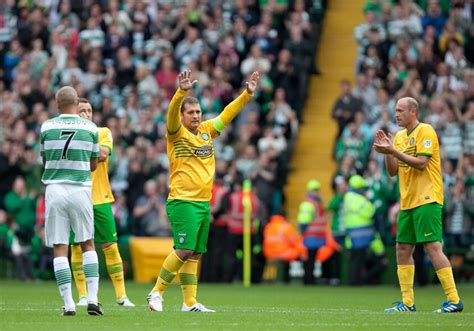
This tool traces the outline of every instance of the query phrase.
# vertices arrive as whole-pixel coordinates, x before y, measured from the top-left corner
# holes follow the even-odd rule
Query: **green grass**
[[[106,314],[102,317],[88,316],[83,307],[79,307],[76,317],[60,317],[62,302],[54,282],[45,282],[32,284],[0,280],[0,330],[33,330],[37,331],[88,330],[167,330],[171,329],[192,330],[287,330],[291,329],[300,330],[411,330],[474,330],[474,284],[460,284],[459,289],[465,305],[464,313],[436,315],[432,313],[444,299],[440,286],[435,286],[415,289],[418,311],[414,313],[394,314],[383,313],[383,308],[387,307],[400,296],[398,288],[394,286],[366,287],[328,287],[324,286],[304,287],[300,285],[263,285],[247,288],[237,285],[201,285],[198,292],[199,298],[207,307],[218,310],[216,314],[183,313],[179,311],[181,306],[181,294],[179,286],[172,284],[165,296],[165,313],[152,313],[148,311],[145,298],[152,285],[138,285],[128,281],[127,288],[129,297],[137,304],[136,308],[125,308],[115,305],[111,282],[102,282],[99,295]]]

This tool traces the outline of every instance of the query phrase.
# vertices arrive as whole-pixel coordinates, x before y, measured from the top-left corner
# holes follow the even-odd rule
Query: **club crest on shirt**
[[[204,141],[208,141],[209,139],[209,135],[206,133],[204,131],[201,135],[201,136]]]
[[[195,150],[194,153],[197,156],[208,156],[210,155],[212,150],[211,145],[203,145]]]
[[[414,144],[414,137],[411,137],[409,141],[409,144],[412,145]]]
[[[431,140],[428,139],[424,141],[424,144],[423,144],[425,148],[429,148],[433,145],[432,144]]]

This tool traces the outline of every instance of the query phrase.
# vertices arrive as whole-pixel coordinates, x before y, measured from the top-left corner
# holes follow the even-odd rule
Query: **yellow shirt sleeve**
[[[435,130],[430,126],[427,125],[422,127],[420,131],[420,135],[416,142],[416,152],[417,150],[416,156],[420,155],[427,156],[431,157],[433,155],[435,146],[439,143],[437,137]]]
[[[250,99],[252,98],[253,94],[248,93],[246,89],[238,97],[225,107],[221,114],[214,119],[214,128],[220,133],[225,127],[231,123],[231,122],[243,108]]]
[[[113,139],[111,131],[108,128],[104,127],[103,128],[99,128],[99,137],[98,142],[100,146],[107,147],[109,150],[109,155],[111,155],[113,150]]]
[[[173,135],[177,133],[181,126],[180,112],[181,108],[184,98],[187,93],[187,91],[178,88],[169,104],[167,116],[167,130],[169,135]]]

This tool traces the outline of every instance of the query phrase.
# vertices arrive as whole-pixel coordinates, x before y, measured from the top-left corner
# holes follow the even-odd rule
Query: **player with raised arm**
[[[183,297],[182,311],[203,312],[214,312],[196,301],[198,261],[206,249],[210,223],[210,204],[215,168],[214,146],[212,141],[227,126],[251,98],[257,87],[260,76],[258,72],[253,72],[246,84],[246,89],[215,118],[202,122],[202,114],[198,99],[185,96],[197,81],[191,81],[191,71],[187,70],[178,75],[179,86],[170,103],[167,115],[167,154],[170,161],[170,190],[166,207],[174,238],[174,249],[165,260],[161,269],[155,286],[148,296],[149,307],[151,311],[162,311],[163,294],[167,287],[173,280],[177,273],[179,274]]]
[[[78,100],[77,93],[72,87],[67,86],[60,88],[56,95],[57,105],[60,115],[44,122],[41,127],[41,136],[40,149],[45,169],[41,181],[46,185],[45,198],[46,203],[45,216],[45,230],[46,246],[53,247],[54,255],[54,270],[57,283],[61,296],[64,301],[63,316],[74,316],[76,312],[71,289],[71,271],[68,259],[68,249],[71,227],[74,232],[83,252],[82,257],[87,285],[87,310],[90,315],[103,315],[103,310],[97,298],[99,283],[98,259],[93,240],[94,234],[93,213],[91,195],[91,171],[96,170],[99,151],[97,128],[95,124],[78,116],[77,111]]]
[[[463,305],[458,295],[450,263],[442,249],[442,207],[444,198],[443,193],[443,182],[441,171],[439,144],[435,130],[428,124],[418,122],[419,109],[417,101],[409,96],[398,100],[395,108],[397,124],[405,129],[398,132],[392,143],[392,137],[387,135],[381,130],[377,131],[373,147],[378,152],[384,154],[387,171],[392,176],[398,175],[400,192],[400,209],[396,242],[397,263],[398,267],[397,272],[403,300],[392,307],[384,310],[387,312],[411,312],[416,311],[413,288],[414,278],[414,265],[413,254],[416,244],[422,243],[435,269],[447,298],[440,308],[434,311],[438,313],[448,313],[459,312],[463,311]]]
[[[92,174],[92,199],[94,218],[94,224],[95,230],[94,241],[100,244],[104,253],[107,269],[115,290],[117,304],[126,307],[135,307],[126,294],[122,260],[120,254],[117,243],[117,234],[115,220],[113,214],[111,205],[114,201],[108,175],[108,161],[113,149],[113,138],[110,130],[106,127],[100,127],[98,130],[98,142],[100,151],[97,168]],[[82,251],[80,245],[75,244],[71,246],[71,262],[75,281],[79,294],[79,299],[78,306],[83,306],[87,305],[87,294],[86,283],[82,266]],[[83,118],[92,121],[93,110],[91,105],[87,99],[81,98],[77,107],[78,115]]]

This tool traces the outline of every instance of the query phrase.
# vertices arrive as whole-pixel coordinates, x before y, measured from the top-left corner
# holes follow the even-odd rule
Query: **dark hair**
[[[86,98],[84,98],[82,97],[78,99],[78,102],[81,103],[88,103],[90,104],[89,100]]]
[[[180,111],[183,112],[184,110],[185,105],[190,104],[199,104],[199,102],[197,98],[189,96],[188,96],[186,97],[185,97],[182,104],[181,109]]]

